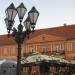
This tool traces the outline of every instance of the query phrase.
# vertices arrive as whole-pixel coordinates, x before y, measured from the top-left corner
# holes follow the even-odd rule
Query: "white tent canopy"
[[[62,59],[61,58],[60,63],[70,63],[68,60]]]
[[[0,64],[7,63],[12,63],[16,64],[18,62],[15,61],[3,59],[4,60],[0,60]]]
[[[72,59],[71,64],[75,64],[75,60],[73,60]]]
[[[50,59],[49,56],[48,56],[44,54],[43,55],[41,54],[35,54],[37,55],[28,56],[26,59],[29,63],[34,62],[46,60],[47,61]]]
[[[60,61],[61,59],[61,58],[54,56],[56,55],[51,55],[50,57],[49,55],[49,60],[53,60]]]
[[[51,61],[55,61],[59,63],[70,63],[70,62],[64,59],[57,57],[54,55],[50,55],[50,56],[43,54],[35,54],[33,55],[26,57],[28,58],[24,57],[26,58],[22,61],[25,63],[31,63],[35,62],[36,64],[37,60],[39,62],[45,60],[45,61],[49,61],[49,62]]]
[[[0,60],[0,64],[4,63],[6,60],[5,58],[4,60]]]

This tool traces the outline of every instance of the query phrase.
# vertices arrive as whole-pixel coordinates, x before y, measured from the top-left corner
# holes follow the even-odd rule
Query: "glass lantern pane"
[[[35,25],[38,17],[39,16],[39,12],[37,11],[35,7],[32,7],[32,8],[29,12],[28,14],[30,19],[31,25]]]
[[[15,11],[14,9],[13,12],[12,21],[13,21],[17,13],[16,9]]]
[[[24,25],[26,30],[30,30],[30,25],[31,27],[30,22],[25,22]]]
[[[27,29],[30,30],[30,26],[31,26],[29,21],[28,23],[27,21]]]
[[[8,18],[8,14],[6,10],[5,12],[6,14],[6,18]]]
[[[20,18],[21,10],[20,8],[17,8],[18,15]]]
[[[17,13],[17,11],[16,10],[8,9],[6,13],[6,17],[9,18],[7,19],[13,21]]]
[[[26,22],[24,22],[25,30],[26,28]]]
[[[24,8],[22,8],[21,17],[25,17],[24,16],[26,12],[26,9]]]
[[[8,19],[6,18],[5,17],[6,28],[8,24]]]
[[[26,12],[26,9],[24,8],[17,8],[19,19],[23,19],[24,16]]]
[[[13,3],[6,9],[5,13],[6,11],[6,18],[8,18],[8,20],[13,21],[17,13],[16,9],[15,8]]]
[[[34,23],[34,13],[29,13],[30,22],[33,23]]]
[[[12,16],[13,10],[12,9],[8,9],[7,12],[8,13],[7,16],[8,20],[12,20]]]
[[[29,12],[29,16],[31,24],[36,24],[37,19],[38,17],[38,13],[34,12],[30,13]]]
[[[38,13],[34,13],[34,23],[36,23],[38,17]]]

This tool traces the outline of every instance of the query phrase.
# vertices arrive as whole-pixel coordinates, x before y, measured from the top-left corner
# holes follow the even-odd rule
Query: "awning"
[[[35,55],[29,56],[25,59],[30,63],[33,62],[37,62],[45,60],[45,61],[49,61],[49,59],[50,59],[48,55],[42,54],[37,54]]]

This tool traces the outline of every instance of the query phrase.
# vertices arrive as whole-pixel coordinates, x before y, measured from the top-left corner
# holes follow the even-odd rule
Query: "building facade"
[[[22,57],[25,56],[27,56],[34,53],[44,53],[48,55],[54,54],[55,55],[59,57],[64,58],[68,60],[72,60],[75,56],[75,26],[74,24],[72,25],[66,25],[58,27],[51,28],[41,29],[37,30],[29,35],[29,39],[26,38],[23,43],[22,45],[22,49],[21,51]],[[14,39],[15,38],[10,37],[9,39],[7,36],[8,35],[0,35],[0,60],[4,59],[8,59],[11,60],[9,59],[16,60],[17,58],[17,45]]]

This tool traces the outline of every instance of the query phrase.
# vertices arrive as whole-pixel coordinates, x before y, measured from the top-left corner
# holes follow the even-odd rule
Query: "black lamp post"
[[[22,3],[16,8],[15,8],[13,3],[6,9],[5,14],[6,12],[6,16],[5,21],[6,25],[9,38],[10,36],[14,37],[16,42],[18,46],[18,50],[17,61],[17,68],[16,75],[21,75],[20,69],[21,61],[21,46],[25,38],[29,35],[32,30],[33,32],[36,24],[37,18],[38,20],[39,13],[36,9],[35,7],[31,7],[33,8],[28,12],[28,16],[26,20],[24,22],[24,26],[22,25],[22,21],[27,10],[23,3]],[[18,14],[20,24],[16,27],[18,28],[13,27],[15,20],[14,22],[15,16]],[[25,25],[25,31],[23,28]]]

